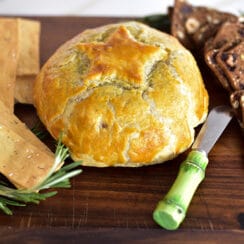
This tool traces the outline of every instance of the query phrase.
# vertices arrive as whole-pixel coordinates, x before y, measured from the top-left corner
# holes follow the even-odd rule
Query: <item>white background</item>
[[[173,5],[174,1],[172,0],[0,0],[0,15],[67,15],[90,16],[143,16],[158,13],[165,13],[168,6]],[[244,0],[189,0],[187,1],[195,5],[203,5],[213,7],[225,11],[237,14],[241,11],[244,12]]]

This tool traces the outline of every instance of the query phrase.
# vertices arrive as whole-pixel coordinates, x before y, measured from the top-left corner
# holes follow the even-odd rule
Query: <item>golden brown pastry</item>
[[[126,22],[103,26],[98,28],[86,30],[61,46],[47,62],[42,69],[36,80],[34,88],[34,100],[39,116],[53,137],[57,138],[60,132],[64,133],[63,142],[70,148],[73,160],[82,160],[83,165],[102,167],[109,166],[129,166],[134,167],[162,162],[175,157],[191,145],[194,135],[194,128],[206,118],[208,103],[208,96],[196,63],[190,52],[185,49],[174,37],[158,31],[136,22]]]

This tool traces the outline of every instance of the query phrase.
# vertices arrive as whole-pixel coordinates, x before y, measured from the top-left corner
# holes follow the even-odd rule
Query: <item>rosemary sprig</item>
[[[48,133],[43,127],[42,129],[42,125],[40,121],[38,121],[31,129],[32,132],[41,140],[45,139],[48,135]]]
[[[33,203],[37,204],[41,201],[53,196],[58,192],[56,191],[46,192],[41,194],[40,191],[51,188],[69,188],[71,185],[69,179],[81,173],[83,171],[80,169],[74,169],[80,166],[80,162],[74,162],[70,164],[66,165],[62,167],[61,166],[68,157],[69,156],[68,149],[62,144],[61,140],[62,136],[60,136],[58,142],[56,149],[54,163],[50,171],[43,181],[38,185],[30,189],[16,189],[8,186],[2,182],[0,182],[0,208],[5,214],[12,215],[12,211],[10,210],[9,206],[26,206],[26,203]],[[57,171],[56,170],[57,168],[61,168]]]

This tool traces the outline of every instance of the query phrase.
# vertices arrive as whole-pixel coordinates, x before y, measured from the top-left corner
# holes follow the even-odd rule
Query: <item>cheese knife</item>
[[[208,164],[208,154],[232,118],[233,114],[232,109],[228,106],[217,106],[211,110],[194,143],[191,150],[186,159],[181,165],[176,179],[172,186],[166,195],[158,204],[153,213],[153,220],[162,227],[169,230],[173,230],[177,229],[184,219],[192,198],[198,187],[205,177],[205,171]]]

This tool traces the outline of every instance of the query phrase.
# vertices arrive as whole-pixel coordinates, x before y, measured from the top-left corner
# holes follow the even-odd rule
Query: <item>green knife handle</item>
[[[207,166],[208,162],[208,157],[204,151],[192,150],[188,155],[185,161],[181,164],[179,172],[175,181],[163,200],[159,201],[157,206],[153,213],[153,219],[162,227],[169,230],[174,230],[178,228],[181,223],[184,219],[186,215],[187,210],[193,196],[198,186],[203,180],[205,177],[205,170]]]

